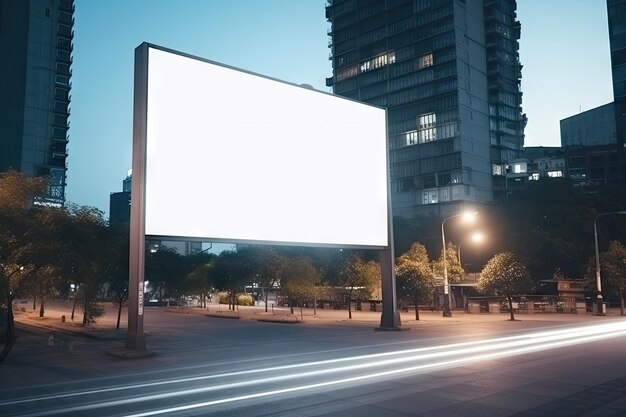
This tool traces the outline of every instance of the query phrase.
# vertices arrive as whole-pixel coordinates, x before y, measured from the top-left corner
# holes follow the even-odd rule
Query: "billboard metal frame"
[[[169,240],[198,241],[202,238],[189,238],[182,236],[146,236],[145,231],[146,209],[146,162],[147,148],[148,82],[149,49],[151,48],[205,62],[301,88],[305,87],[261,75],[166,48],[144,42],[135,49],[133,125],[133,142],[131,202],[130,241],[129,266],[128,329],[126,349],[133,351],[145,351],[146,347],[143,326],[143,309],[145,261],[145,238]],[[387,247],[374,246],[304,243],[292,242],[228,240],[206,238],[207,240],[234,243],[327,247],[370,249],[379,250],[381,263],[383,310],[381,317],[380,329],[400,329],[400,320],[396,305],[391,199],[388,181],[389,177],[389,155],[388,138],[386,138],[387,212]],[[336,97],[329,93],[318,92]],[[339,97],[344,100],[357,101]]]

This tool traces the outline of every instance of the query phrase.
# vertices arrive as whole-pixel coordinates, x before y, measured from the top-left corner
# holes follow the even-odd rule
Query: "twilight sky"
[[[109,193],[121,190],[122,182],[131,164],[133,70],[134,48],[145,41],[294,83],[306,83],[326,92],[325,78],[331,76],[326,19],[324,13],[325,0],[115,0],[100,1],[76,0],[69,153],[67,200],[74,203],[93,206],[108,213]],[[610,58],[605,0],[518,0],[518,17],[522,25],[520,59],[523,65],[522,75],[523,109],[529,119],[526,134],[526,146],[560,146],[559,120],[612,101]],[[214,181],[224,181],[228,173],[212,171],[208,166],[206,173],[207,188]]]

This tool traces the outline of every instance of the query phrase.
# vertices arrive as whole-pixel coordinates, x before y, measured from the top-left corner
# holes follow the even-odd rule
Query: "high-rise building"
[[[572,116],[560,120],[561,147],[609,145],[616,143],[616,133],[614,103],[609,103]]]
[[[65,199],[67,145],[69,124],[68,119],[70,102],[74,0],[0,0],[0,173],[14,168],[27,176],[46,176],[51,179],[46,199],[46,203],[63,204]]]
[[[520,25],[516,18],[516,0],[328,0],[325,14],[331,25],[329,31],[333,76],[326,81],[337,94],[387,108],[390,150],[393,214],[405,217],[444,216],[457,213],[465,206],[497,201],[506,197],[506,164],[518,158],[523,146],[526,119],[521,110],[521,67],[518,53]]]
[[[626,151],[624,147],[626,143],[626,0],[607,0],[608,23],[613,83],[614,102],[616,137],[618,163],[620,167],[620,176],[622,182],[626,182]]]

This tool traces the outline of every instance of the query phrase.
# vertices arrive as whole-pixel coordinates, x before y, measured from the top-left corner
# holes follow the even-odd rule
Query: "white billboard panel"
[[[256,242],[371,247],[388,246],[388,191],[386,125],[386,112],[381,109],[328,94],[245,72],[150,45],[148,49],[145,180],[145,236],[196,238],[209,241]]]

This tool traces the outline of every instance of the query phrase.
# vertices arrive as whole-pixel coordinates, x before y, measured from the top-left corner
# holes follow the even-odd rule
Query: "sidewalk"
[[[202,315],[212,318],[251,320],[262,322],[284,323],[291,325],[321,325],[340,326],[379,327],[381,313],[369,311],[352,311],[352,319],[349,319],[347,310],[316,309],[315,313],[312,308],[295,308],[292,315],[289,307],[270,307],[266,313],[264,307],[237,306],[235,310],[229,310],[227,305],[208,304],[206,308],[189,306],[147,307],[163,309],[170,314],[187,314]],[[116,330],[118,307],[111,303],[101,303],[104,313],[93,326],[86,327],[82,325],[83,314],[81,309],[77,306],[73,321],[71,318],[73,300],[53,300],[46,304],[44,317],[39,317],[39,309],[33,310],[32,300],[19,300],[14,310],[16,322],[50,330],[71,333],[101,340],[120,340],[126,337],[128,312],[126,307],[123,308],[120,320],[120,328]],[[460,310],[453,310],[453,316],[448,318],[443,317],[440,311],[419,311],[420,321],[415,321],[415,311],[401,312],[401,327],[408,328],[420,326],[446,326],[467,323],[487,323],[497,321],[505,321],[509,319],[509,313],[492,313],[470,314]],[[523,314],[515,314],[516,320],[525,321],[570,322],[589,322],[605,320],[607,318],[584,314],[544,313]],[[607,316],[619,317],[619,309],[608,311]]]

